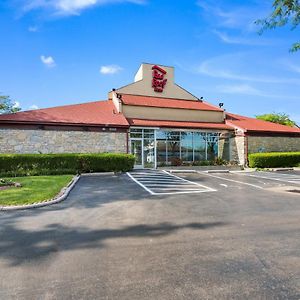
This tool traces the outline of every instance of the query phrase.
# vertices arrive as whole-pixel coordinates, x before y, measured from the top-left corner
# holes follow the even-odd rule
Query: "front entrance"
[[[230,149],[226,149],[229,147],[229,138],[226,132],[221,133],[214,131],[209,132],[205,131],[180,130],[149,128],[130,128],[130,151],[135,157],[135,168],[153,168],[165,166],[179,166],[182,164],[188,165],[197,164],[201,165],[202,160],[208,163],[213,161],[219,156],[226,160],[229,160]],[[223,157],[226,152],[228,157]]]
[[[143,149],[143,140],[141,139],[131,139],[131,152],[135,157],[135,168],[143,168],[144,166]]]

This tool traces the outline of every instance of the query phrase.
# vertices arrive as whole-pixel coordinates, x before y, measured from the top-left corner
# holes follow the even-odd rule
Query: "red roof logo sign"
[[[166,71],[156,65],[152,67],[153,72],[152,75],[152,87],[153,87],[155,92],[163,92],[165,86],[167,82],[167,79],[164,78],[167,73]]]

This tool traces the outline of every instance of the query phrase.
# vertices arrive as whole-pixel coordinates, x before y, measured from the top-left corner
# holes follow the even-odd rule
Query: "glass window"
[[[152,139],[144,139],[144,145],[143,143],[144,149],[144,167],[149,168],[153,168],[155,164],[155,155],[154,151],[155,149],[154,140]]]
[[[166,141],[162,140],[158,140],[157,143],[157,163],[158,165],[162,165],[166,164]]]
[[[159,130],[156,132],[156,136],[157,140],[165,140],[167,135],[166,136],[166,132],[164,131]]]
[[[153,138],[154,140],[154,130],[152,129],[144,129],[144,138],[152,139]]]
[[[213,160],[217,158],[218,156],[218,150],[219,134],[217,133],[207,133],[206,141],[207,143],[207,160]]]
[[[181,135],[181,159],[184,161],[193,161],[193,133],[191,132],[182,132]]]
[[[176,141],[167,141],[167,162],[172,165],[177,165],[179,160],[180,160],[180,140]]]
[[[142,138],[143,131],[141,130],[143,129],[130,129],[130,137],[133,138]]]
[[[206,160],[206,133],[202,133],[196,132],[194,134],[194,141],[193,139],[194,145],[194,161],[201,161]]]
[[[178,141],[179,143],[180,139],[180,132],[172,131],[167,131],[165,132],[167,140],[174,141]]]

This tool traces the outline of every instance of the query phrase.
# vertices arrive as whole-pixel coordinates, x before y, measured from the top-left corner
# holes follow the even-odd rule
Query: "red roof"
[[[123,104],[127,105],[142,106],[154,107],[165,108],[175,108],[184,109],[199,110],[214,111],[218,111],[222,112],[223,110],[215,106],[202,101],[192,100],[182,100],[178,99],[164,98],[145,96],[134,95],[122,94],[122,100]]]
[[[295,134],[300,136],[300,129],[251,118],[230,113],[226,113],[226,123],[189,122],[179,121],[154,120],[140,119],[126,119],[123,114],[117,113],[112,101],[97,101],[87,103],[62,106],[50,108],[27,111],[10,114],[0,115],[0,123],[50,124],[57,125],[74,125],[97,126],[109,126],[124,127],[135,126],[180,128],[215,129],[224,129],[231,130],[234,128],[238,128],[248,132],[265,132],[285,134]],[[220,109],[200,101],[182,100],[150,97],[129,95],[122,95],[122,101],[126,104],[148,106],[167,107],[189,109],[197,109],[201,110],[206,108],[210,110],[221,111]]]
[[[293,133],[300,134],[300,130],[299,128],[287,126],[270,122],[257,119],[243,116],[229,113],[226,113],[226,124],[239,128],[245,131],[262,132],[271,132],[284,133],[288,134],[289,133]]]
[[[131,126],[135,126],[156,127],[163,127],[180,128],[184,128],[211,129],[224,129],[231,130],[234,129],[230,126],[223,123],[216,123],[194,122],[173,121],[159,120],[148,120],[144,119],[128,118],[128,121]]]
[[[123,114],[115,113],[115,108],[112,101],[97,101],[87,103],[71,105],[40,109],[9,114],[0,115],[0,122],[17,123],[28,123],[57,124],[80,125],[89,125],[93,126],[98,125],[103,125],[124,126],[128,127],[128,123]]]

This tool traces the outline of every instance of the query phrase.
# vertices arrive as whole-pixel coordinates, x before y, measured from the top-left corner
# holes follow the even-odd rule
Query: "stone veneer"
[[[245,154],[245,137],[243,136],[236,136],[230,139],[230,147],[231,159],[232,161],[236,161],[239,165],[245,165],[245,159],[246,161]]]
[[[100,132],[78,131],[45,130],[1,129],[0,129],[0,153],[90,153],[113,152],[126,153],[127,149],[127,136],[126,132]]]
[[[300,151],[300,137],[286,137],[266,136],[249,136],[248,139],[248,153],[267,152],[287,152]]]

